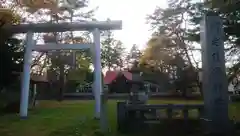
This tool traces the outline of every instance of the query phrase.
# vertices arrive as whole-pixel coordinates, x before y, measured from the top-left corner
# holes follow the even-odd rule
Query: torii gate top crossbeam
[[[29,24],[25,24],[4,26],[3,29],[9,32],[16,33],[25,33],[29,32],[29,31],[42,33],[46,32],[56,32],[75,31],[90,31],[96,28],[97,28],[100,30],[118,30],[122,29],[122,21],[89,21],[91,22],[87,22],[69,23],[60,23],[56,24],[50,23],[45,23]]]

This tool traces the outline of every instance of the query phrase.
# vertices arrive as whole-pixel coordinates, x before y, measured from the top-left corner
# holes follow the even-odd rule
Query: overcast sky
[[[123,29],[118,31],[114,32],[115,38],[122,41],[124,43],[125,47],[129,48],[134,44],[136,44],[140,46],[140,48],[145,45],[151,34],[152,33],[148,31],[150,27],[146,23],[146,15],[152,13],[157,5],[163,8],[167,6],[166,1],[168,0],[89,0],[90,4],[90,7],[95,7],[99,6],[99,8],[96,13],[96,16],[98,20],[107,20],[105,19],[109,18],[112,20],[122,20],[123,22]]]

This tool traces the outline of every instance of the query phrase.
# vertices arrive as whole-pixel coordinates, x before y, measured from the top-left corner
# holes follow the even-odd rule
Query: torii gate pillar
[[[20,107],[20,117],[24,119],[27,118],[28,109],[29,93],[30,75],[32,55],[32,49],[35,43],[34,42],[33,37],[34,33],[32,32],[28,32],[26,38],[26,44],[24,56],[24,62],[23,73],[21,74],[22,78],[21,85],[21,90]]]
[[[94,47],[92,51],[94,52],[92,52],[94,67],[94,80],[93,84],[94,86],[93,88],[95,100],[95,118],[99,119],[100,118],[101,104],[101,96],[103,92],[102,79],[102,75],[101,58],[101,52],[100,37],[100,33],[99,29],[95,29],[93,32],[94,40]]]

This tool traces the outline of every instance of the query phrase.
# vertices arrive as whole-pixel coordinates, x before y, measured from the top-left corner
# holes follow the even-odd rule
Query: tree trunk
[[[200,93],[201,95],[202,98],[203,96],[202,83],[200,81],[198,84]]]
[[[64,92],[65,83],[64,78],[64,66],[62,63],[60,66],[60,70],[59,85],[60,88],[59,89],[59,94],[58,101],[62,101],[63,100]]]
[[[187,99],[187,88],[185,83],[184,82],[181,86],[182,97],[186,99]]]
[[[184,51],[186,55],[188,61],[191,67],[192,66],[194,65],[192,64],[190,56],[189,56],[187,48],[184,48]]]

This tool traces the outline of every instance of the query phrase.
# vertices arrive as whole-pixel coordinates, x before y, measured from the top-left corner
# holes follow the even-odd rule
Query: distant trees
[[[101,51],[102,67],[108,69],[108,70],[115,69],[122,69],[124,65],[123,60],[124,59],[123,57],[125,50],[125,49],[122,42],[120,40],[116,40],[114,37],[113,33],[110,31],[107,31],[103,32],[103,37],[102,35],[103,40],[101,42]]]
[[[142,53],[141,51],[135,43],[131,48],[129,52],[127,54],[125,60],[125,64],[127,68],[132,67],[137,67],[137,66],[139,63],[141,56],[142,58]]]
[[[152,15],[148,15],[147,20],[152,28],[152,38],[149,40],[145,49],[140,50],[137,45],[133,45],[127,53],[122,42],[116,39],[111,31],[106,31],[102,32],[101,50],[102,66],[105,69],[112,70],[128,68],[129,71],[139,71],[152,76],[146,76],[148,80],[156,81],[160,81],[160,78],[165,80],[170,84],[176,88],[183,84],[189,86],[198,82],[197,72],[201,69],[201,49],[199,45],[200,39],[200,21],[205,13],[211,10],[219,14],[223,21],[225,37],[225,49],[228,79],[230,82],[240,76],[240,45],[240,32],[238,32],[240,16],[239,12],[240,6],[240,2],[230,3],[224,3],[223,1],[211,0],[207,2],[203,2],[187,0],[168,0],[168,8],[163,9],[157,6]],[[73,80],[78,84],[88,82],[89,77],[92,73],[92,60],[90,50],[82,51],[58,51],[38,52],[33,54],[34,58],[31,71],[39,74],[48,71],[49,80],[58,82],[59,92],[59,100],[61,100],[64,92],[64,87],[66,80]],[[0,89],[10,85],[11,81],[16,78],[14,72],[18,72],[22,71],[23,49],[21,41],[13,38],[12,35],[5,32],[1,32],[1,51],[1,62],[0,68],[1,76]],[[86,12],[77,12],[83,8],[88,6],[88,2],[84,0],[80,0],[81,6],[75,7],[71,10],[67,9],[63,12],[56,13],[45,10],[38,10],[31,14],[23,9],[15,8],[21,13],[28,13],[22,15],[22,19],[15,17],[11,23],[28,22],[49,22],[53,23],[96,20],[93,15],[96,9],[91,9]],[[53,42],[60,43],[87,43],[91,42],[91,38],[88,32],[79,32],[78,34],[71,32],[66,32],[62,33],[53,33],[37,35],[39,40],[44,40],[44,36],[52,36]],[[31,15],[32,18],[26,18],[27,15]]]

